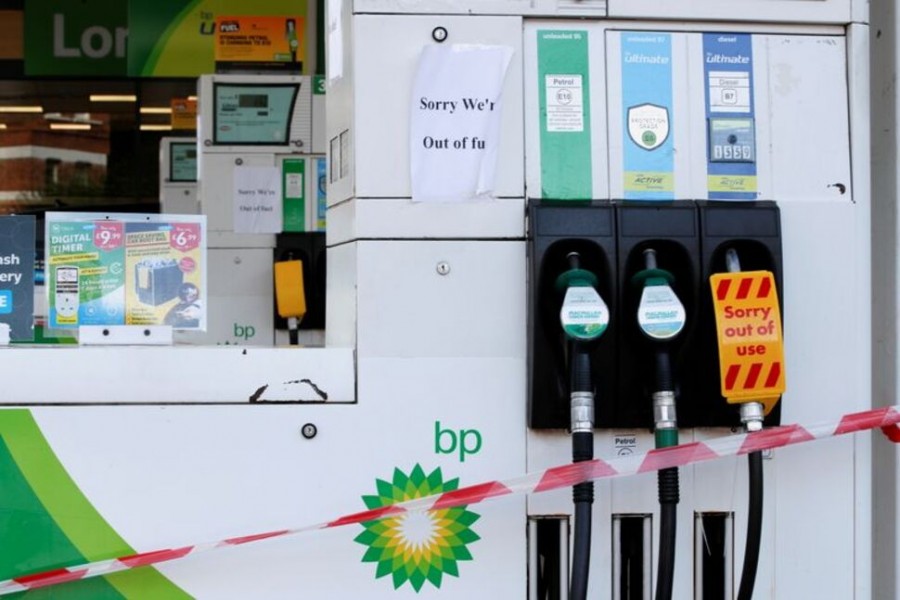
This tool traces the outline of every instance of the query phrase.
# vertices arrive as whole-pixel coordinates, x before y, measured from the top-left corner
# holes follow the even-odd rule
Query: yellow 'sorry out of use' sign
[[[785,389],[785,372],[781,317],[773,274],[767,271],[753,271],[715,274],[710,277],[717,331],[720,369],[721,393],[729,403],[759,402],[763,404],[766,415],[772,409]]]

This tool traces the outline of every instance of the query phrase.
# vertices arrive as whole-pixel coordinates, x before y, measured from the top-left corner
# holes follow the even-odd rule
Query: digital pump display
[[[292,117],[299,88],[299,84],[235,84],[215,83],[214,88],[214,126],[213,143],[217,145],[288,145]]]
[[[197,148],[196,143],[190,142],[171,142],[169,152],[169,182],[196,182],[197,178]]]

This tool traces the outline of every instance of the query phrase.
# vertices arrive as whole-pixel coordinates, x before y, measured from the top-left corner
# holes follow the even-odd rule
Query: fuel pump
[[[560,314],[560,321],[567,341],[568,349],[570,381],[570,408],[573,462],[593,460],[594,395],[590,361],[589,346],[603,334],[609,322],[609,310],[596,289],[598,281],[594,274],[581,268],[580,253],[572,252],[567,255],[570,268],[558,277],[555,284],[557,290],[565,293]],[[570,590],[570,597],[574,600],[583,600],[587,594],[590,561],[592,508],[594,491],[592,480],[573,486],[573,499],[575,507],[575,529]]]
[[[722,395],[732,404],[739,403],[740,421],[747,432],[761,431],[765,417],[778,401],[784,390],[784,375],[780,312],[772,273],[765,271],[743,272],[736,248],[728,248],[724,256],[727,273],[712,275],[711,281],[719,343],[719,357]],[[759,450],[748,453],[749,498],[746,543],[738,600],[748,600],[752,598],[759,558],[763,515],[763,471],[762,454]]]
[[[615,314],[617,298],[616,229],[614,206],[607,202],[571,203],[554,203],[535,200],[529,202],[528,219],[530,224],[529,249],[529,276],[531,283],[529,292],[530,328],[528,423],[530,428],[562,430],[570,427],[570,415],[566,401],[569,392],[566,333],[560,329],[559,313],[562,296],[556,286],[559,276],[570,268],[569,254],[577,251],[582,269],[597,278],[596,292],[603,298],[609,314]],[[607,400],[594,408],[594,426],[600,428],[612,426],[615,422],[615,402],[609,401],[617,397],[617,372],[616,323],[610,322],[600,339],[590,343],[591,376],[595,394]]]
[[[170,214],[198,214],[200,210],[197,192],[197,143],[196,138],[183,137],[164,137],[160,139],[159,188],[160,212]]]
[[[670,348],[670,344],[683,330],[686,320],[686,313],[683,305],[671,287],[674,279],[671,273],[658,267],[656,252],[653,248],[646,248],[643,253],[644,259],[644,269],[632,276],[632,283],[642,289],[637,319],[640,330],[653,346],[653,353],[655,385],[652,393],[655,440],[656,449],[678,445],[678,436],[674,381]],[[661,515],[656,600],[667,600],[671,598],[673,585],[677,523],[677,505],[679,501],[679,477],[677,468],[669,468],[658,471],[658,492]]]
[[[198,82],[198,136],[196,148],[197,194],[200,212],[207,215],[209,271],[216,288],[210,290],[210,305],[215,306],[205,335],[190,338],[189,342],[272,346],[278,337],[276,327],[291,330],[285,322],[276,318],[273,263],[286,259],[289,252],[304,260],[307,290],[310,295],[310,311],[300,329],[324,329],[324,305],[319,311],[316,256],[324,253],[324,187],[317,184],[324,178],[324,140],[320,134],[324,117],[313,98],[312,79],[306,75],[217,73],[202,75]]]

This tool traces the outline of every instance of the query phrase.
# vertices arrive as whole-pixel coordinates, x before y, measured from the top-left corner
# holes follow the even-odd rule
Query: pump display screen
[[[268,96],[263,94],[240,94],[238,97],[238,104],[240,108],[268,108]]]
[[[214,88],[214,128],[213,143],[219,145],[287,145],[289,141],[291,118],[299,88],[298,84],[235,84],[215,83]]]
[[[197,178],[197,148],[195,143],[191,142],[174,142],[170,144],[169,159],[169,180],[172,182],[195,182]]]

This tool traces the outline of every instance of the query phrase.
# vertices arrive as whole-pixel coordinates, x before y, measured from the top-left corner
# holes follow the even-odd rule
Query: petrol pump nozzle
[[[591,374],[590,358],[587,348],[589,343],[598,339],[606,330],[609,319],[608,308],[596,289],[598,281],[596,275],[581,268],[580,253],[571,252],[566,256],[570,269],[559,275],[555,283],[556,289],[565,293],[560,313],[560,322],[567,339],[572,343],[572,350],[570,354],[570,383],[571,429],[573,433],[584,432],[592,434],[594,417],[594,398]]]
[[[297,345],[299,324],[307,310],[305,293],[303,281],[303,265],[301,260],[294,260],[290,256],[287,260],[274,262],[274,271],[275,290],[277,311],[280,316],[288,320],[288,327],[291,345]]]
[[[737,600],[751,600],[755,584],[761,545],[763,511],[764,471],[761,451],[757,450],[748,453],[748,504],[747,531],[743,564],[740,584],[737,596]],[[764,398],[774,390],[781,372],[780,367],[772,384],[765,386],[770,389],[760,396],[751,396],[746,400],[738,400],[741,420],[747,432],[762,430],[766,407],[763,401],[757,401],[752,398]],[[725,254],[726,269],[730,274],[742,271],[737,251],[730,247]],[[733,365],[729,368],[740,368],[740,365]],[[720,343],[720,354],[724,351]],[[724,298],[727,290],[723,290]],[[717,311],[717,322],[719,316]]]
[[[658,268],[656,252],[653,248],[646,248],[643,253],[645,268],[634,275],[631,280],[634,285],[642,288],[637,315],[638,326],[646,338],[654,344],[654,360],[655,388],[652,395],[653,405],[655,445],[658,449],[678,445],[678,435],[674,380],[672,372],[669,342],[679,335],[684,327],[686,319],[685,309],[671,286],[675,277],[668,271]],[[673,467],[658,471],[658,496],[660,507],[660,546],[658,559],[656,600],[670,600],[672,596],[674,575],[677,520],[677,505],[680,499],[678,468]]]
[[[741,403],[739,409],[741,422],[744,426],[746,431],[750,432],[762,430],[765,413],[765,406],[760,402],[749,401]],[[726,252],[725,256],[726,270],[731,273],[740,272],[741,268],[740,260],[737,251],[733,248],[729,248]]]
[[[598,281],[594,274],[581,268],[580,253],[572,252],[566,256],[570,269],[559,275],[555,283],[556,289],[564,294],[560,315],[560,323],[571,348],[569,353],[570,385],[570,410],[573,462],[589,461],[593,457],[594,397],[589,348],[591,343],[599,338],[606,330],[609,320],[608,308],[596,289]],[[575,527],[570,594],[571,600],[586,600],[590,565],[592,506],[594,495],[593,482],[588,481],[573,485],[573,500],[575,508]]]
[[[581,260],[579,252],[570,252],[567,257],[570,268],[558,276],[555,285],[557,290],[565,294],[560,314],[560,321],[567,338],[575,342],[590,342],[599,338],[606,330],[609,320],[608,308],[597,291],[598,280],[595,274],[581,268]]]
[[[685,309],[670,285],[674,282],[674,276],[668,271],[658,268],[656,252],[653,248],[646,248],[643,253],[645,268],[634,275],[631,280],[633,284],[642,288],[641,298],[637,314],[638,327],[647,339],[658,344],[655,350],[655,369],[656,383],[653,399],[654,422],[656,430],[677,430],[674,385],[668,343],[676,338],[684,328],[686,317]],[[664,441],[662,446],[675,445]]]

